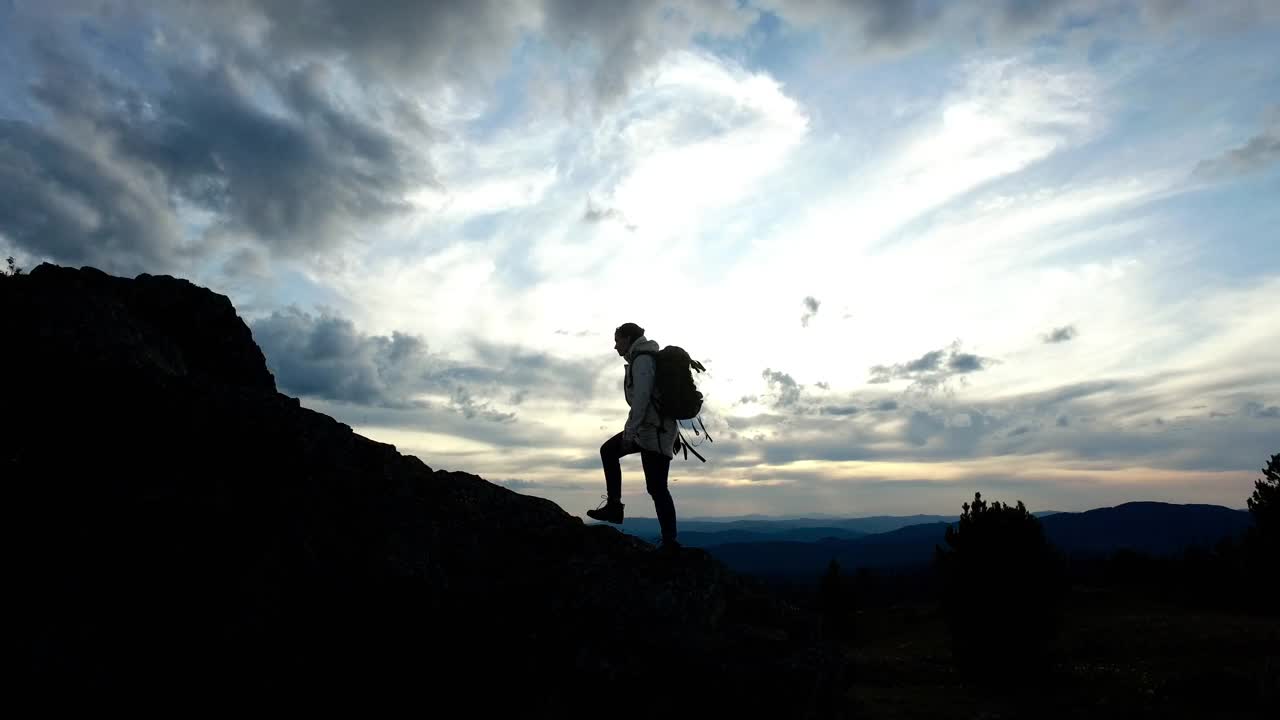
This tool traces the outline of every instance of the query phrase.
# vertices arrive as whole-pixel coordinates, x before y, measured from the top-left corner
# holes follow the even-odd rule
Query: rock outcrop
[[[304,697],[357,696],[400,697],[437,710],[459,701],[469,713],[519,712],[534,716],[593,710],[624,716],[746,712],[818,717],[838,715],[842,666],[817,641],[813,621],[696,549],[668,559],[611,528],[586,525],[547,500],[518,494],[466,473],[435,470],[277,392],[263,355],[228,298],[171,277],[118,278],[93,270],[41,265],[28,275],[0,277],[1,347],[0,470],[15,519],[17,568],[10,595],[18,598],[26,689],[62,693],[177,693],[185,697]]]

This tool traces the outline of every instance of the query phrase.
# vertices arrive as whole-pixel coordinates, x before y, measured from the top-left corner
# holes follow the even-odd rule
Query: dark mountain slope
[[[520,712],[533,717],[594,708],[632,717],[669,707],[682,696],[684,709],[825,716],[842,667],[815,644],[814,623],[696,549],[665,559],[644,543],[608,528],[589,528],[547,500],[522,496],[466,473],[435,470],[277,392],[262,354],[227,298],[171,277],[116,278],[94,270],[42,265],[26,276],[0,277],[0,315],[4,321],[0,464],[15,521],[17,566],[9,591],[17,600],[24,689],[63,697],[173,693],[190,700],[255,696],[410,698],[417,708],[443,710],[458,701],[470,712]]]

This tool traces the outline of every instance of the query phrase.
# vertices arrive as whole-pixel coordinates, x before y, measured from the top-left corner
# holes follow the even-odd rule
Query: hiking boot
[[[619,501],[606,499],[604,504],[596,509],[586,511],[587,516],[595,520],[617,524],[622,524],[624,520],[624,504]]]
[[[680,551],[683,547],[679,542],[673,539],[664,539],[655,547],[655,551],[667,555],[674,554]]]

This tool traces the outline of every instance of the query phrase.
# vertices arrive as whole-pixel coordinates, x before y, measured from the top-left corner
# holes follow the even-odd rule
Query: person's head
[[[614,330],[614,348],[620,356],[625,356],[627,352],[636,339],[644,335],[645,330],[634,323],[625,323]]]

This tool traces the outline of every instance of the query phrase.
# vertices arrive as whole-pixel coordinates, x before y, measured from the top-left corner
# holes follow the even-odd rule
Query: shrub
[[[951,633],[953,657],[959,669],[974,680],[994,682],[1046,671],[1060,623],[1065,586],[1062,561],[1048,542],[1038,519],[1019,501],[1015,507],[997,502],[989,504],[977,492],[972,504],[965,503],[958,524],[948,528],[944,539],[949,548],[936,547],[936,564],[941,574],[943,610]]]

